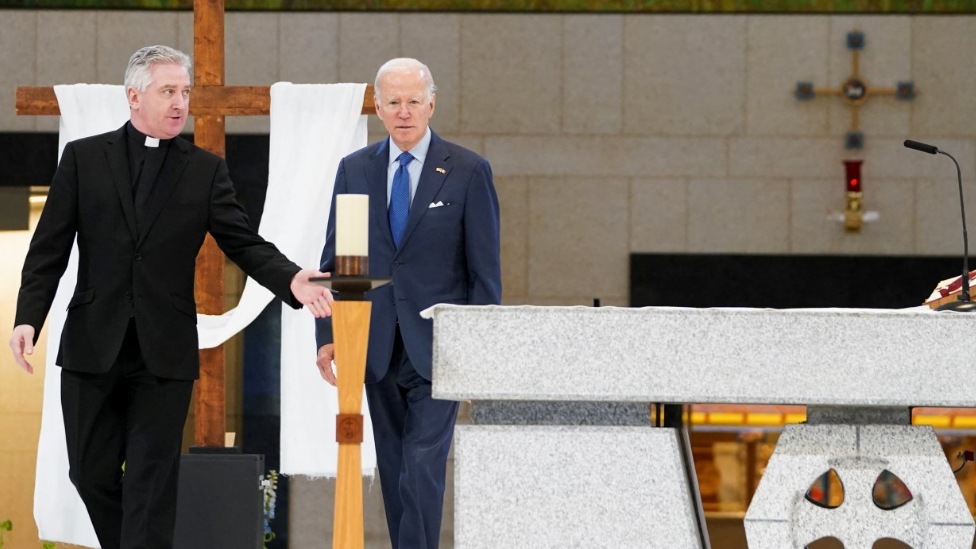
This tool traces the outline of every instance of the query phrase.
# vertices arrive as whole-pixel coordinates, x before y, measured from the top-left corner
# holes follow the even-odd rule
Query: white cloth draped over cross
[[[360,114],[366,84],[297,85],[281,82],[272,86],[269,180],[265,205],[259,233],[304,268],[317,268],[324,242],[335,173],[342,157],[366,145],[366,117]],[[306,310],[295,311],[282,303],[281,338],[281,473],[330,477],[336,475],[337,457],[333,419],[338,409],[336,390],[320,379],[315,364],[314,320]],[[41,539],[98,548],[98,543],[84,507],[69,479],[60,396],[60,368],[54,364],[68,301],[75,286],[77,271],[77,248],[60,283],[48,320],[47,363],[35,485],[34,513]],[[128,120],[129,112],[123,86],[81,84],[55,87],[61,114],[58,158],[69,141],[114,130]],[[274,296],[249,278],[238,306],[220,316],[197,315],[201,349],[217,346],[247,326],[260,314]],[[369,421],[365,422],[362,469],[370,476],[376,464]]]

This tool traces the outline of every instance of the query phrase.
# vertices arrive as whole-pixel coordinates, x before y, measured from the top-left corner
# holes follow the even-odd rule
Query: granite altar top
[[[924,308],[897,310],[838,309],[648,308],[436,305],[422,314],[434,320],[434,397],[461,400],[617,401],[844,406],[976,406],[976,339],[967,337],[976,326],[976,315],[930,311]]]

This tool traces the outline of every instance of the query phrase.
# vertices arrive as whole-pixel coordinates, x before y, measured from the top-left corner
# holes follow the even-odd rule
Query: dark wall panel
[[[57,155],[58,135],[50,133],[0,133],[0,187],[14,187],[49,186],[57,165]]]
[[[0,132],[0,187],[49,186],[56,170],[58,138],[57,133],[22,133]],[[238,195],[238,199],[248,212],[252,226],[257,229],[263,210],[267,188],[269,149],[269,135],[228,135],[226,141],[226,156],[231,177]],[[192,141],[193,134],[182,136]]]
[[[819,307],[903,308],[921,305],[940,280],[960,275],[962,271],[961,259],[953,257],[751,255],[635,254],[630,257],[630,302],[632,306],[737,307],[796,308]]]

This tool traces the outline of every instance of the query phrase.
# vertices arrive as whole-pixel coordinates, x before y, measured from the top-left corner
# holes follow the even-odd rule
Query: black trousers
[[[193,381],[161,379],[151,374],[146,368],[138,342],[134,321],[131,321],[120,352],[111,370],[103,374],[92,374],[63,370],[61,394],[70,471],[69,475],[87,509],[102,549],[172,549],[182,432],[192,392]]]
[[[446,465],[458,409],[458,402],[431,399],[431,383],[416,372],[407,356],[398,327],[396,335],[390,369],[383,379],[365,386],[367,401],[371,417],[385,512],[393,549],[436,549],[439,543],[446,478]]]

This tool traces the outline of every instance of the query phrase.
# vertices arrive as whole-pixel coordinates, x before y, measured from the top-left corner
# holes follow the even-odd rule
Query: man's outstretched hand
[[[27,373],[33,373],[33,366],[25,359],[24,355],[33,355],[33,342],[35,333],[35,329],[29,325],[17,325],[14,329],[10,338],[9,343],[15,362],[23,368]]]
[[[330,275],[313,269],[305,269],[295,274],[290,285],[290,290],[297,300],[309,309],[316,318],[323,318],[331,316],[331,305],[333,298],[330,290],[318,284],[308,281],[312,277],[321,277]]]

